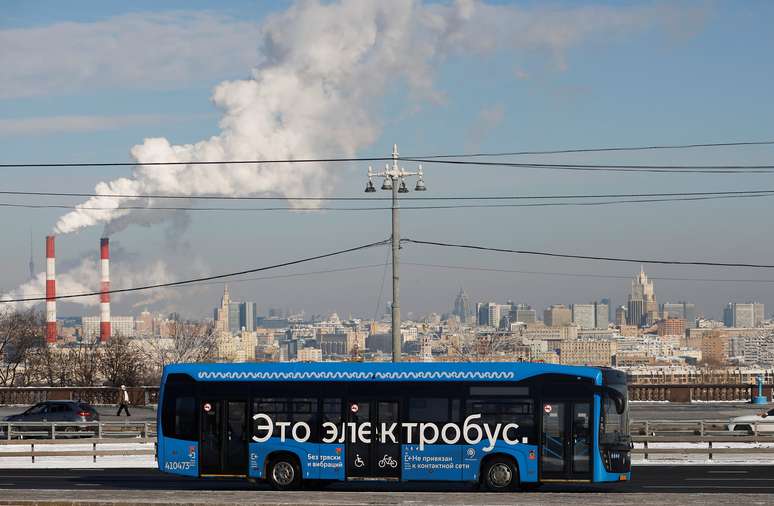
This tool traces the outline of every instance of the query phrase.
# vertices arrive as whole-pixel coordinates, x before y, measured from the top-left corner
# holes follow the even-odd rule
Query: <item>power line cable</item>
[[[443,269],[482,272],[505,273],[567,277],[610,279],[631,279],[632,275],[608,275],[604,274],[522,270],[458,265],[438,264],[401,261],[401,264],[413,267],[426,267]],[[259,281],[294,278],[378,268],[384,268],[385,264],[380,263],[338,268],[270,276],[263,276],[229,280],[231,284]],[[708,282],[758,283],[769,284],[774,283],[774,279],[754,279],[746,278],[740,279],[714,278],[676,277],[650,276],[648,278],[659,281]],[[207,281],[203,282],[192,282],[187,286],[203,286],[220,284],[220,281]],[[386,275],[385,271],[380,292],[383,292],[383,285]],[[43,297],[43,292],[37,292],[38,296]],[[377,304],[377,314],[381,300]]]
[[[75,162],[53,163],[10,163],[0,164],[0,168],[66,167],[139,166],[209,165],[216,164],[257,164],[280,163],[318,163],[341,162],[382,161],[392,161],[392,157],[336,157],[332,158],[267,159],[262,160],[204,161],[146,162]],[[530,155],[579,153],[617,151],[629,151],[679,149],[689,149],[707,147],[731,147],[773,145],[774,141],[741,141],[737,142],[703,143],[664,145],[625,146],[593,148],[560,149],[536,151],[495,152],[462,154],[418,155],[398,157],[405,160],[414,159],[428,159],[486,157],[493,157]]]
[[[717,173],[727,173],[731,170],[737,171],[757,169],[774,169],[773,165],[683,166],[634,165],[612,165],[554,164],[537,164],[533,163],[521,164],[489,162],[481,162],[466,160],[450,160],[450,158],[496,157],[524,155],[574,153],[612,151],[627,151],[669,149],[683,149],[705,147],[723,147],[765,145],[774,144],[774,141],[745,141],[739,142],[621,147],[567,149],[539,151],[522,151],[516,152],[426,155],[422,156],[403,156],[398,158],[404,161],[414,161],[424,163],[467,164],[482,165],[496,165],[568,170],[610,170],[623,171],[692,172],[721,171]],[[147,166],[166,166],[272,164],[327,163],[382,161],[392,161],[393,157],[340,157],[318,158],[230,160],[205,160],[158,162],[62,162],[40,163],[0,163],[0,168],[47,168]]]
[[[347,212],[378,211],[391,210],[391,207],[384,206],[352,207],[338,207],[322,206],[308,207],[194,207],[126,206],[112,207],[54,204],[27,204],[0,202],[0,208],[51,209],[82,210],[111,211],[171,211],[218,212],[274,212],[283,211],[306,212],[340,211]],[[453,204],[443,205],[401,206],[401,210],[433,210],[493,208],[552,207],[570,207],[601,206],[627,204],[697,201],[725,199],[769,197],[774,196],[774,192],[764,193],[724,195],[713,195],[690,197],[600,201],[590,202],[546,202],[515,204]]]
[[[235,272],[165,283],[156,284],[130,288],[116,289],[112,289],[105,292],[93,292],[77,294],[57,295],[55,299],[64,299],[97,296],[106,293],[122,293],[192,284],[259,272],[290,266],[358,251],[390,243],[389,239],[381,241],[323,254],[290,261],[263,267],[249,269]],[[0,303],[11,303],[41,301],[47,300],[47,297],[25,297],[27,298],[10,299],[0,300]]]
[[[740,267],[774,269],[774,265],[768,264],[735,263],[725,262],[693,261],[686,261],[655,259],[643,259],[597,256],[557,253],[549,252],[487,247],[478,245],[460,244],[444,242],[420,240],[407,238],[408,239],[401,239],[401,243],[410,243],[443,247],[516,254],[564,258],[587,260],[649,264],[680,265],[710,266],[717,267]]]
[[[288,163],[286,164],[307,163],[362,162],[367,161],[392,161],[393,157],[339,157],[337,158],[314,158],[280,159],[223,160],[219,161],[215,160],[182,161],[162,162],[67,162],[45,163],[8,163],[0,164],[0,168],[45,168],[90,167],[155,166],[222,165],[241,165],[250,164],[254,165]]]
[[[406,158],[421,158],[425,159],[444,158],[498,157],[509,156],[532,155],[562,154],[604,152],[631,151],[658,150],[671,150],[701,148],[756,146],[769,145],[774,145],[774,140],[770,141],[751,141],[708,143],[680,144],[666,145],[634,146],[623,146],[592,148],[562,149],[535,151],[491,152],[464,154],[439,155],[425,156],[412,156]]]
[[[257,200],[307,201],[360,201],[391,200],[393,197],[328,197],[324,196],[314,197],[251,196],[215,195],[189,195],[137,194],[106,194],[77,192],[73,193],[61,192],[28,191],[12,190],[0,190],[0,195],[25,196],[43,196],[124,198],[131,199],[163,199],[249,201]],[[517,200],[562,199],[607,198],[671,197],[676,196],[733,195],[740,194],[774,193],[774,189],[754,190],[716,191],[629,193],[588,194],[542,195],[514,195],[442,196],[403,197],[400,201],[457,200]]]
[[[258,281],[294,278],[325,274],[345,272],[381,267],[384,265],[383,264],[371,264],[348,267],[321,270],[279,275],[254,277],[229,280],[229,284],[233,284]],[[221,284],[221,281],[206,281],[202,282],[193,282],[185,286],[203,286]],[[45,295],[41,292],[35,294],[42,297]],[[33,294],[27,294],[31,296]]]
[[[469,160],[422,159],[401,157],[401,160],[427,164],[429,163],[457,165],[468,165],[490,167],[506,167],[569,171],[586,171],[652,173],[691,173],[714,174],[736,174],[743,173],[766,174],[774,172],[774,165],[665,165],[591,164],[555,164],[504,162],[492,162]]]

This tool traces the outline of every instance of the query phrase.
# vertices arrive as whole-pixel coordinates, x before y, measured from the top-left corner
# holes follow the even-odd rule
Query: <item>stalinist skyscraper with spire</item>
[[[646,275],[642,266],[640,272],[632,281],[631,290],[629,295],[628,304],[627,322],[629,325],[644,326],[648,326],[654,323],[658,318],[658,306],[654,290],[653,282]]]
[[[228,285],[225,284],[223,298],[222,296],[220,307],[216,308],[215,313],[215,319],[216,331],[220,334],[225,335],[230,334],[229,307],[231,303],[230,294],[228,289]]]

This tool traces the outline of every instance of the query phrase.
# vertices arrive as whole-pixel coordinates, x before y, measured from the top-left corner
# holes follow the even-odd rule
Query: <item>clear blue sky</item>
[[[752,1],[663,3],[639,2],[494,2],[459,12],[498,12],[462,19],[454,37],[432,39],[435,54],[418,57],[403,44],[399,60],[411,60],[400,76],[370,68],[349,92],[383,87],[366,101],[374,138],[357,145],[358,155],[387,155],[396,141],[402,153],[423,154],[774,139],[773,3]],[[174,144],[194,143],[220,133],[221,112],[210,99],[214,86],[225,80],[250,79],[251,69],[286,55],[266,45],[266,29],[279,30],[298,59],[339,59],[316,52],[315,31],[302,28],[315,17],[288,2],[204,2],[5,1],[0,33],[0,162],[131,161],[129,150],[149,137],[164,137]],[[403,236],[516,248],[587,254],[772,263],[771,198],[581,208],[513,208],[403,212]],[[196,213],[187,229],[169,241],[166,226],[131,226],[112,237],[127,264],[145,266],[165,260],[166,279],[249,268],[387,238],[388,213]],[[773,175],[662,175],[554,173],[502,168],[458,168],[439,165],[425,168],[429,195],[478,195],[774,189]],[[551,303],[585,302],[605,297],[624,304],[629,280],[476,272],[405,265],[403,272],[403,310],[415,314],[448,311],[461,284],[474,300],[522,301],[540,309]],[[269,306],[373,316],[382,279],[381,267],[351,272],[234,284],[233,296]],[[659,301],[693,300],[706,315],[717,317],[727,301],[760,300],[774,310],[773,284],[658,281],[658,276],[774,279],[774,272],[646,266],[655,283]],[[30,231],[34,238],[37,268],[42,269],[42,240],[65,211],[0,208],[3,241],[0,250],[0,291],[11,290],[26,280]],[[403,250],[404,262],[555,272],[633,275],[640,266],[437,250],[408,245]],[[754,148],[532,157],[528,160],[627,163],[774,163],[774,147]],[[1,189],[90,192],[98,182],[130,175],[129,168],[4,170]],[[216,303],[222,286],[176,290],[177,298],[147,301],[151,308],[204,317]],[[58,238],[59,266],[63,272],[83,255],[96,254],[101,224]],[[367,163],[330,168],[333,195],[362,195]],[[279,274],[383,263],[386,249],[285,270]],[[343,48],[363,40],[358,31],[367,13],[339,18]],[[434,16],[437,8],[456,9],[445,2],[411,5],[395,2],[393,15]],[[1,197],[0,202],[80,203],[79,199]],[[136,297],[117,301],[114,314],[137,312],[143,303]],[[412,25],[403,36],[424,40],[426,30]],[[61,304],[60,314],[80,314],[81,306]],[[336,124],[356,131],[360,126],[341,118]],[[426,79],[420,84],[407,82],[406,76]],[[388,38],[377,30],[375,45]],[[491,44],[471,49],[481,38]],[[458,19],[444,10],[448,24]],[[388,300],[389,277],[381,301]]]

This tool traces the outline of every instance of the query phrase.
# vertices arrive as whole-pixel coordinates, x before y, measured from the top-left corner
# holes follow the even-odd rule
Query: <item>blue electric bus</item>
[[[158,410],[158,463],[160,471],[204,478],[233,477],[267,481],[278,490],[298,489],[302,482],[358,480],[435,480],[476,482],[492,492],[534,487],[547,482],[616,482],[630,479],[630,451],[626,375],[614,369],[531,363],[330,363],[251,363],[175,364],[164,368]]]

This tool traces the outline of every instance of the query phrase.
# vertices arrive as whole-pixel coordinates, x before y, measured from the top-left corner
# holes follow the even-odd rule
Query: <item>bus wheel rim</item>
[[[295,472],[293,467],[289,462],[282,461],[275,464],[272,471],[272,476],[275,482],[283,486],[288,485],[293,482],[295,476]]]
[[[490,468],[488,475],[489,480],[491,484],[498,488],[506,487],[512,482],[512,472],[509,466],[503,463],[497,463]]]

